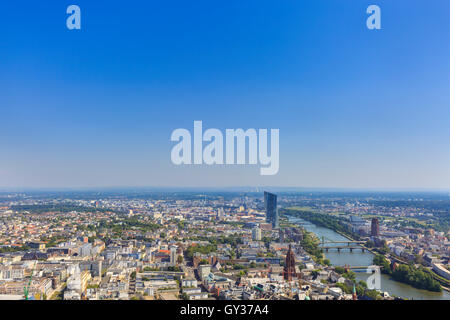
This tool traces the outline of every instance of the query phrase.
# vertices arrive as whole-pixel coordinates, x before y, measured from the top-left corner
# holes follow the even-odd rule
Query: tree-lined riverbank
[[[441,292],[430,292],[432,291],[418,289],[406,284],[392,280],[388,274],[381,274],[381,287],[382,291],[386,291],[393,295],[410,299],[427,300],[450,300],[450,293],[445,291]],[[352,266],[372,265],[374,254],[358,250],[351,252],[347,251],[335,252],[329,252],[325,253],[326,258],[330,260],[333,266],[342,266],[346,264]],[[295,224],[299,224],[308,231],[314,233],[317,237],[332,241],[345,241],[347,238],[328,228],[316,225],[309,222],[298,217],[288,216],[289,221]],[[366,281],[369,275],[362,272],[356,272],[356,280],[361,280]]]
[[[379,266],[382,266],[382,272],[391,276],[394,280],[408,284],[414,287],[419,289],[423,289],[435,292],[441,292],[442,290],[441,286],[437,281],[433,279],[432,275],[424,271],[423,269],[408,265],[402,264],[393,267],[386,258],[382,255],[376,255],[373,260],[373,263]]]

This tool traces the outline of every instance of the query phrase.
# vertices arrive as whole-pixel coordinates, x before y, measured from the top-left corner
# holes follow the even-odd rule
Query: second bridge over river
[[[360,250],[363,252],[365,252],[366,248],[362,246],[321,246],[319,247],[322,251],[324,250],[328,252],[330,250],[336,250],[339,252],[342,250],[350,250],[350,252],[353,252],[353,250]]]
[[[318,247],[323,251],[324,250],[328,252],[330,250],[336,250],[339,252],[342,250],[348,250],[353,253],[353,250],[360,250],[364,253],[367,249],[362,245],[366,242],[364,241],[357,241],[353,240],[341,241],[324,241],[324,238]]]

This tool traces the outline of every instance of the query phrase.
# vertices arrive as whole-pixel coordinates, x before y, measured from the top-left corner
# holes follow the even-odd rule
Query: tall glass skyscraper
[[[271,223],[273,228],[278,228],[279,226],[279,220],[277,206],[277,195],[268,192],[264,192],[264,199],[266,214],[266,222]]]

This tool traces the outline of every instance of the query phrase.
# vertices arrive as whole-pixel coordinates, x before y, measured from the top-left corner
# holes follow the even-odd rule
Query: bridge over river
[[[327,253],[330,250],[336,250],[339,252],[342,250],[348,250],[353,253],[353,250],[360,250],[364,253],[367,249],[362,245],[366,242],[364,241],[348,240],[342,241],[344,240],[327,240],[326,242],[324,237],[322,237],[322,240],[320,244],[319,243],[319,248],[323,251],[324,249]]]
[[[353,250],[360,250],[363,252],[365,252],[366,248],[362,246],[320,246],[321,251],[325,250],[327,252],[332,249],[334,249],[338,251],[339,252],[342,250],[348,250],[351,252],[353,252]]]
[[[350,251],[349,247],[359,247],[365,243],[359,242],[354,242],[340,234],[330,229],[322,227],[316,226],[304,220],[294,217],[289,217],[289,220],[294,223],[301,223],[302,227],[309,231],[314,233],[323,243],[323,247],[334,247],[328,251],[324,248],[324,253],[334,266],[343,266],[348,265],[350,269],[356,272],[356,279],[366,281],[369,276],[366,272],[368,266],[373,264],[373,255],[366,247],[365,252],[359,249]],[[445,291],[438,293],[418,289],[403,283],[397,282],[393,280],[387,274],[381,274],[381,287],[382,291],[386,291],[390,294],[412,299],[430,299],[434,300],[439,299],[446,300],[450,300],[450,292]],[[346,248],[338,251],[336,247]]]

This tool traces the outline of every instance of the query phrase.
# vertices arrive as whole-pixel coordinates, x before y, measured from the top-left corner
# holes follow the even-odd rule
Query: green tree
[[[381,270],[382,273],[389,274],[391,273],[391,269],[389,261],[388,261],[384,255],[378,254],[373,259],[373,264],[382,267]]]

